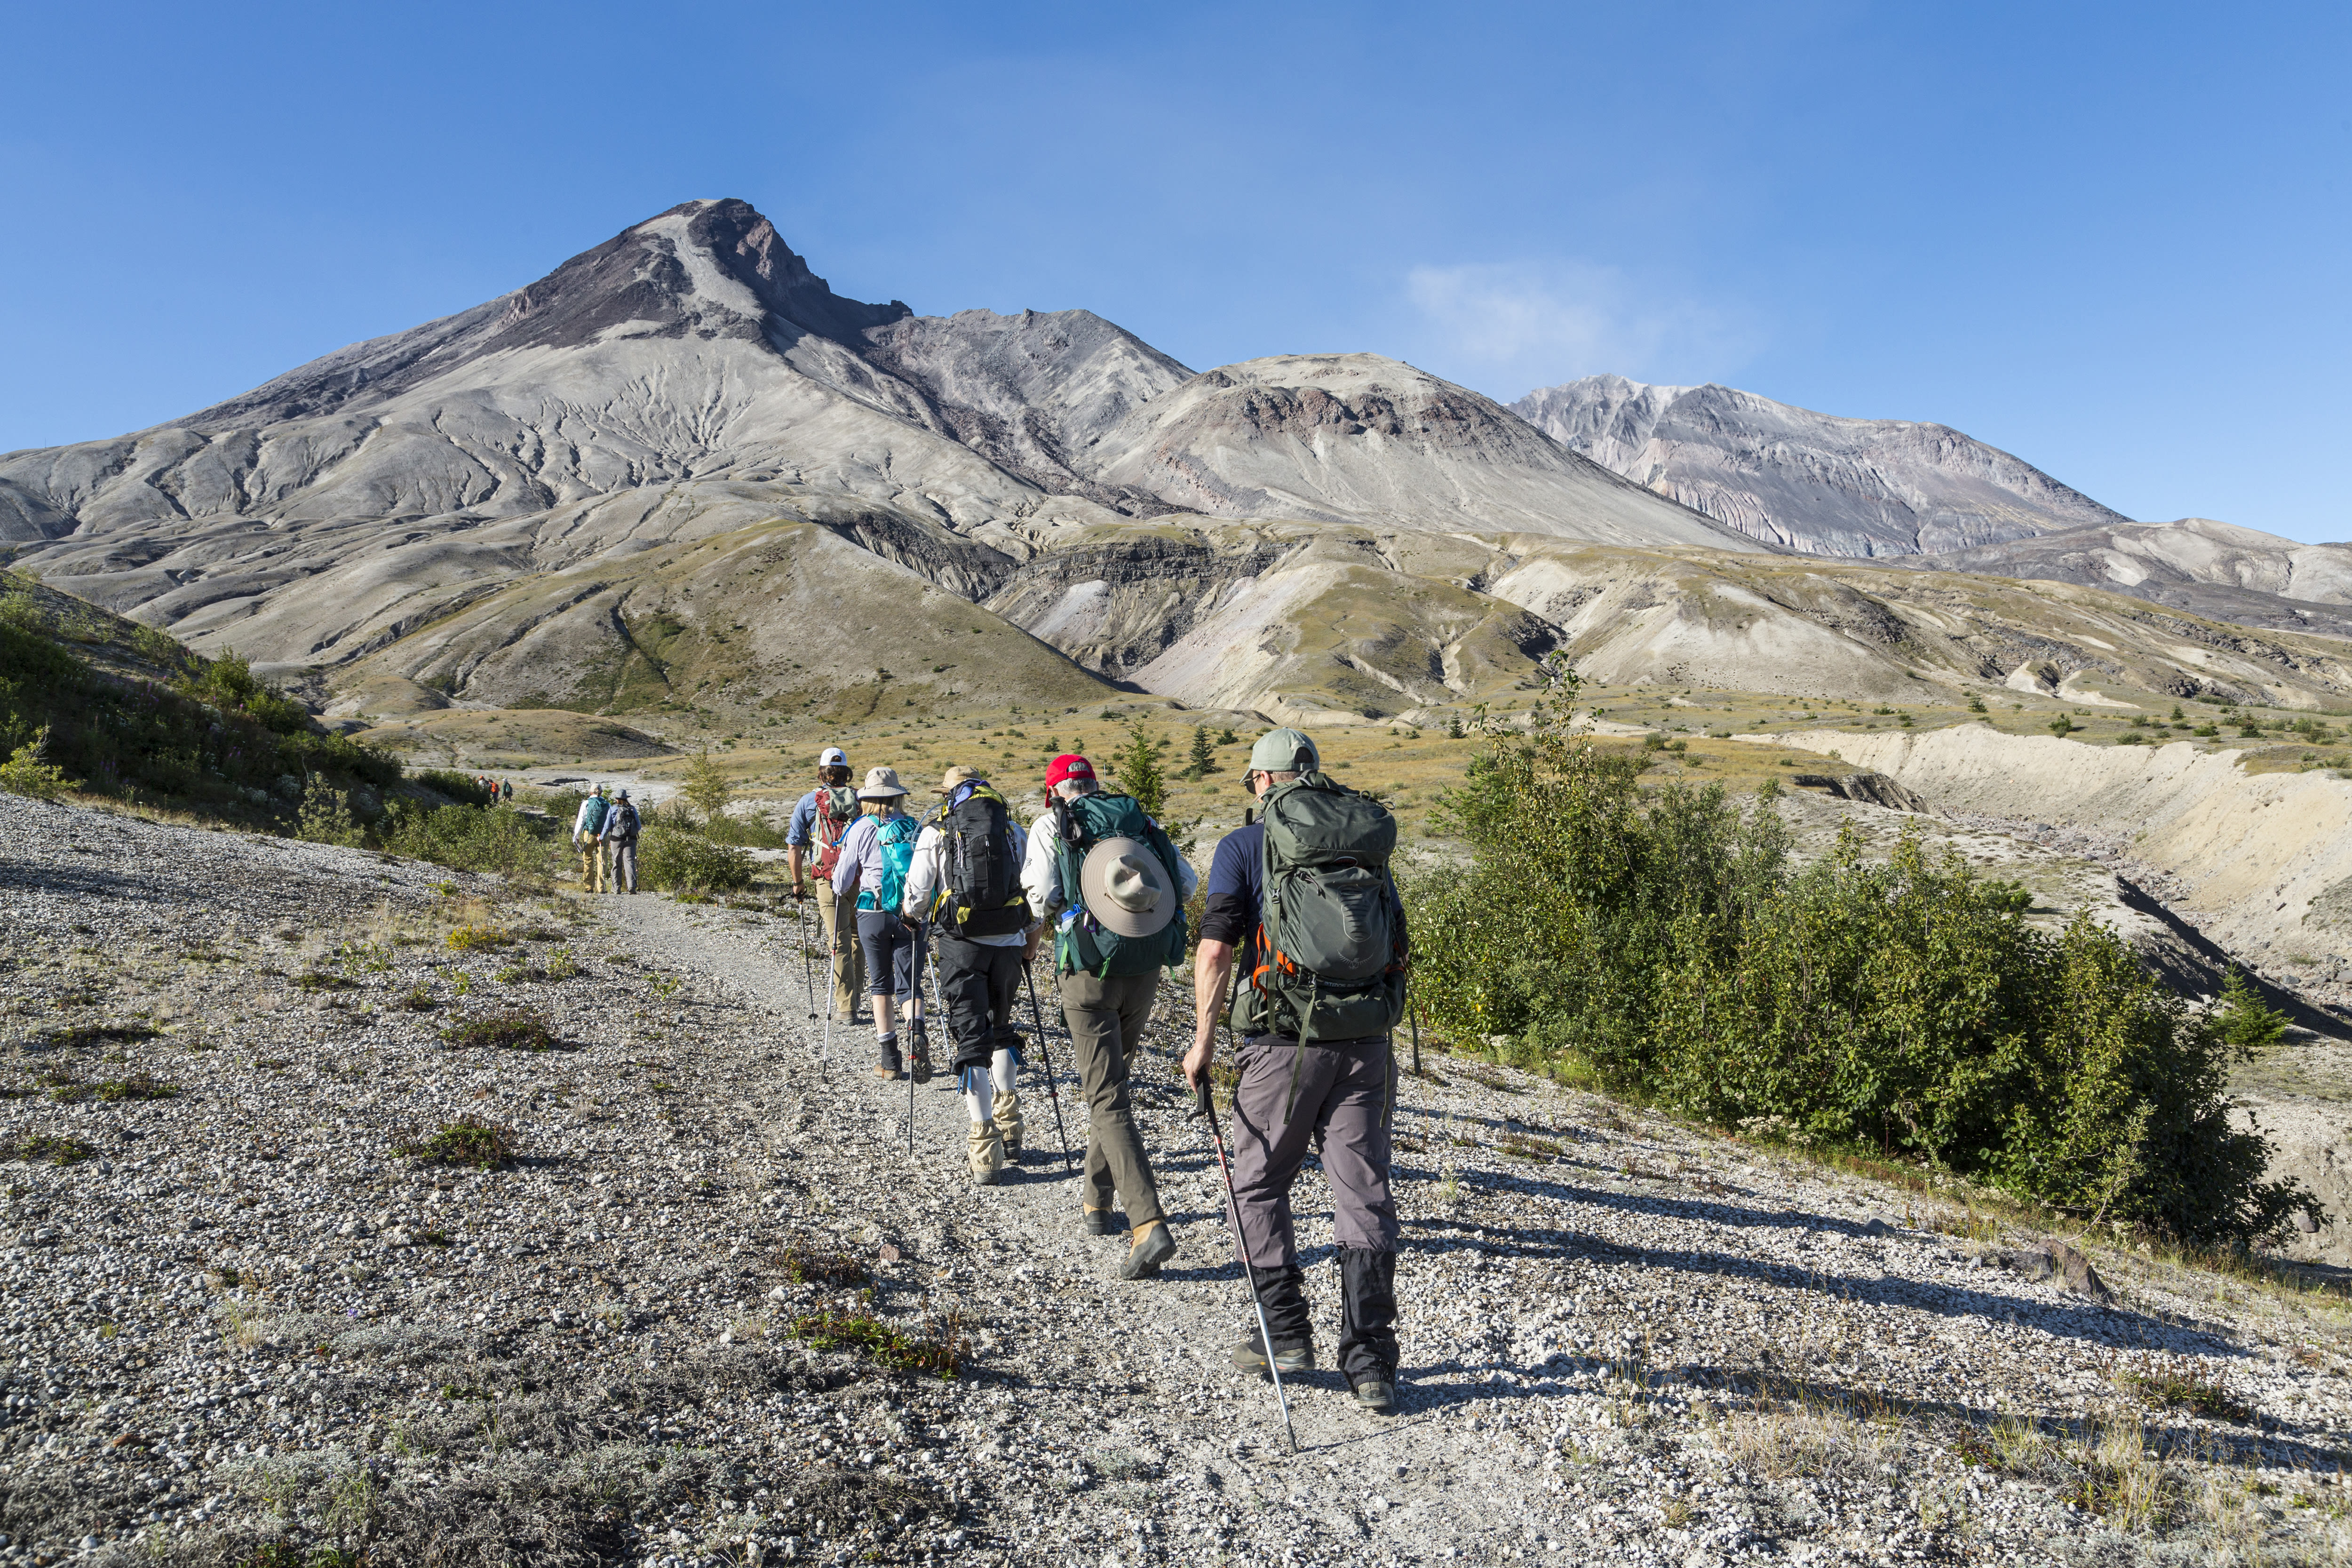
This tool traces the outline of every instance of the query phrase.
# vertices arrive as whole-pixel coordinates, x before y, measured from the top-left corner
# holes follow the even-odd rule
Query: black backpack
[[[614,837],[625,842],[634,842],[639,836],[641,825],[637,812],[633,803],[624,801],[616,803],[607,817],[605,837]]]
[[[1008,804],[992,787],[983,783],[971,785],[941,814],[938,825],[942,839],[942,890],[935,915],[948,931],[968,939],[1019,933],[1034,920],[1020,883],[1019,867],[1013,842]]]

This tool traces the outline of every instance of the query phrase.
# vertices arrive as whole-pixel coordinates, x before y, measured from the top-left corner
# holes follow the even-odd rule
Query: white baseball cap
[[[819,767],[847,766],[848,760],[844,751],[837,747],[828,747],[821,752],[818,762]]]

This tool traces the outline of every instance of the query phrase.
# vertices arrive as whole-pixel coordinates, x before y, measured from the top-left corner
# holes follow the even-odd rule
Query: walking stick
[[[1034,969],[1024,967],[1033,1006],[1033,1026],[1038,1041],[1042,1065],[1047,1078],[1049,1093],[1053,1105],[1066,1172],[1070,1168],[1070,1152],[1058,1099],[1058,1093],[1042,1022],[1042,1015],[1034,981]]]
[[[1229,1213],[1234,1235],[1236,1253],[1261,1333],[1261,1346],[1265,1354],[1268,1373],[1276,1389],[1290,1451],[1295,1455],[1298,1449],[1285,1392],[1271,1341],[1270,1327],[1243,1239],[1238,1206],[1222,1133],[1214,1110],[1210,1086],[1205,1079],[1197,1088],[1197,1107],[1187,1121],[1207,1117],[1210,1133],[1228,1197]]]
[[[1416,1005],[1410,1010],[1412,1054],[1412,1072],[1417,1079],[1423,1076],[1418,1030],[1418,1010]]]
[[[805,928],[807,917],[806,899],[795,900],[798,921],[796,927],[797,939],[803,963],[804,986],[807,994],[808,1016],[814,1019],[816,1016],[814,1000],[813,973],[810,946],[807,941]]]

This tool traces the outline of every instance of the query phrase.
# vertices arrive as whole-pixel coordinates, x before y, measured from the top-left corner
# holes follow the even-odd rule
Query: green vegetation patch
[[[442,1031],[442,1037],[453,1048],[482,1048],[542,1051],[559,1048],[562,1043],[543,1016],[524,1008],[464,1020]]]
[[[698,832],[660,822],[645,829],[640,839],[640,878],[646,886],[678,892],[729,892],[750,888],[754,877],[754,861],[740,848],[715,842]]]
[[[1638,787],[1639,760],[1604,752],[1566,727],[1574,677],[1555,670],[1556,686],[1524,733],[1496,727],[1441,812],[1475,854],[1472,865],[1410,889],[1417,996],[1453,1039],[1506,1037],[1523,1066],[1553,1071],[1573,1063],[1609,1089],[1811,1147],[1893,1152],[2085,1218],[2121,1221],[2200,1246],[2232,1246],[2278,1235],[2298,1211],[2323,1220],[2315,1197],[2294,1181],[2264,1181],[2265,1140],[2229,1125],[2226,1072],[2261,1029],[2195,1014],[2144,974],[2128,945],[2084,912],[2056,935],[2029,925],[2024,889],[1982,879],[1957,851],[1936,858],[1912,832],[1885,862],[1869,861],[1851,824],[1830,855],[1799,868],[1768,784],[1746,807],[1717,785]]]
[[[847,1312],[819,1312],[794,1320],[790,1336],[817,1349],[845,1349],[856,1351],[877,1363],[892,1370],[952,1379],[958,1375],[959,1337],[952,1319],[942,1332],[918,1338],[865,1314]]]
[[[41,1046],[54,1048],[83,1048],[110,1044],[131,1043],[157,1037],[159,1031],[146,1025],[94,1024],[79,1026],[51,1031],[41,1038]]]
[[[394,1147],[394,1153],[420,1162],[474,1167],[484,1171],[498,1170],[512,1163],[519,1152],[520,1142],[515,1131],[509,1128],[469,1114],[444,1123],[430,1134],[414,1137]]]
[[[97,1152],[93,1146],[80,1140],[41,1133],[25,1134],[4,1146],[7,1158],[26,1163],[44,1163],[58,1166],[68,1166],[90,1158]]]

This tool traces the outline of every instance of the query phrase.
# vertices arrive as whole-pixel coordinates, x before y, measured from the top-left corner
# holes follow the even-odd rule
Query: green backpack
[[[1295,1034],[1300,1041],[1356,1039],[1383,1035],[1402,1017],[1410,944],[1403,912],[1389,868],[1396,839],[1396,820],[1380,803],[1316,771],[1273,787],[1261,797],[1264,845],[1256,964],[1246,994],[1237,1001],[1235,1026],[1246,1035]]]
[[[1056,973],[1086,972],[1100,978],[1132,976],[1183,963],[1187,945],[1186,919],[1181,904],[1168,926],[1150,937],[1126,937],[1103,928],[1086,910],[1077,894],[1080,868],[1088,851],[1106,837],[1129,837],[1149,845],[1161,862],[1172,886],[1181,889],[1178,853],[1172,842],[1130,795],[1098,794],[1055,801],[1052,814],[1065,906],[1056,927],[1055,956]]]

